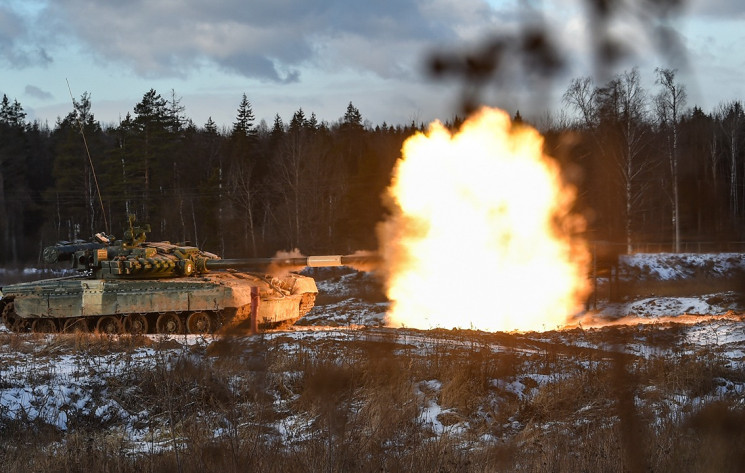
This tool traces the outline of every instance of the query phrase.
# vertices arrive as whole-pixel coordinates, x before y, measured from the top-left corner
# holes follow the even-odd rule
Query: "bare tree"
[[[646,188],[640,181],[640,177],[646,172],[651,165],[650,161],[644,159],[642,152],[646,145],[646,92],[641,88],[638,69],[634,68],[629,72],[624,72],[620,79],[619,84],[621,88],[620,100],[623,150],[619,164],[624,187],[626,210],[625,228],[627,252],[631,253],[633,249],[632,238],[632,217],[636,208],[641,204]]]
[[[289,245],[293,248],[298,248],[302,242],[301,221],[301,213],[303,189],[305,182],[303,178],[304,170],[304,161],[307,157],[309,144],[306,131],[302,125],[303,117],[298,115],[299,111],[292,120],[300,123],[296,126],[291,126],[280,146],[276,169],[277,190],[284,200],[287,235]]]
[[[641,178],[651,165],[650,161],[644,159],[643,151],[646,146],[647,123],[646,94],[641,86],[638,69],[635,68],[611,79],[605,87],[600,88],[593,86],[591,78],[574,79],[564,96],[564,101],[579,113],[586,129],[592,135],[599,156],[614,163],[621,182],[625,214],[624,221],[624,230],[627,252],[633,252],[633,220],[638,207],[642,204],[646,189]]]
[[[741,102],[736,100],[726,103],[720,104],[717,108],[714,114],[717,122],[720,124],[723,140],[722,152],[726,154],[729,165],[730,204],[733,221],[740,215],[742,208],[739,192],[739,182],[738,173],[740,157],[740,139],[741,129],[745,124],[745,116]]]
[[[590,77],[583,77],[581,78],[576,78],[572,80],[568,89],[563,95],[563,102],[573,108],[581,114],[582,120],[585,126],[592,128],[597,124],[597,113],[595,105],[595,99],[597,90]]]
[[[256,206],[257,198],[259,190],[252,180],[254,166],[254,162],[250,162],[246,160],[240,160],[235,166],[230,175],[230,182],[231,194],[238,208],[242,210],[244,214],[247,218],[241,219],[244,223],[244,239],[250,239],[252,254],[258,255],[255,227],[255,220],[254,210]]]
[[[680,212],[678,178],[679,151],[678,136],[679,120],[687,98],[685,86],[676,81],[677,70],[671,69],[656,68],[655,72],[658,77],[656,83],[662,87],[662,91],[656,96],[655,102],[658,119],[667,139],[667,152],[670,169],[673,237],[674,243],[674,252],[680,252]]]

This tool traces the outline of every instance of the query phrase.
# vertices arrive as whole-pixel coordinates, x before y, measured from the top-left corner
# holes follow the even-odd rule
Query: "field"
[[[321,291],[316,308],[299,325],[254,336],[196,337],[65,335],[49,336],[0,332],[0,467],[9,471],[390,471],[481,472],[616,471],[737,472],[745,470],[745,324],[740,294],[729,287],[742,271],[739,256],[722,265],[708,257],[701,268],[693,261],[626,261],[623,298],[613,302],[601,298],[597,310],[583,315],[576,328],[532,333],[492,333],[444,328],[426,331],[382,327],[386,303],[374,281],[360,272],[317,272]]]

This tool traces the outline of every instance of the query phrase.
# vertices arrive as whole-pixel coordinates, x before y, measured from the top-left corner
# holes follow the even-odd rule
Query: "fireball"
[[[385,266],[386,292],[392,303],[386,320],[389,326],[420,328],[469,328],[490,331],[520,331],[556,329],[568,323],[568,318],[580,311],[589,290],[587,278],[588,250],[576,235],[584,230],[584,220],[570,212],[575,196],[575,189],[563,182],[558,164],[543,152],[543,139],[537,131],[525,125],[512,123],[508,115],[501,110],[484,108],[467,120],[457,132],[451,132],[438,122],[431,123],[427,132],[414,135],[405,142],[385,199],[391,216],[378,228],[381,251]]]

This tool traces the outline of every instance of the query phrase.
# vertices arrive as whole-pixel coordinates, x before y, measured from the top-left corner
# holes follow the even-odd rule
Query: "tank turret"
[[[205,265],[206,261],[220,259],[217,255],[202,251],[192,246],[171,244],[170,242],[146,242],[146,235],[150,230],[150,225],[136,226],[134,216],[129,217],[129,227],[124,234],[124,239],[118,241],[114,236],[97,233],[90,242],[62,242],[44,249],[44,261],[50,264],[69,261],[75,270],[88,273],[92,279],[142,279],[190,276],[195,273],[203,273],[207,271]]]
[[[46,263],[69,263],[81,275],[70,277],[16,284],[1,288],[0,313],[5,324],[12,330],[46,332],[95,330],[108,333],[127,331],[135,333],[210,333],[226,326],[237,325],[248,318],[252,310],[252,292],[259,323],[267,324],[291,323],[303,316],[313,307],[317,290],[314,279],[291,271],[306,267],[375,265],[378,259],[374,254],[273,258],[225,259],[192,246],[166,242],[147,242],[146,235],[150,230],[149,225],[136,226],[134,217],[130,217],[122,240],[99,232],[89,241],[62,242],[44,249]]]
[[[377,256],[372,254],[310,256],[306,257],[223,259],[212,253],[203,251],[195,247],[175,244],[168,242],[146,242],[146,233],[150,232],[150,226],[134,226],[134,217],[130,217],[124,240],[118,240],[113,236],[97,233],[90,242],[62,242],[44,249],[44,261],[50,264],[69,261],[76,270],[89,273],[92,279],[137,279],[183,277],[204,274],[212,270],[242,269],[261,270],[268,268],[293,268],[347,266],[358,267],[377,264]]]

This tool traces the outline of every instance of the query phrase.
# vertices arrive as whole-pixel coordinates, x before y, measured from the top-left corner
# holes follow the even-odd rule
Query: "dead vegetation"
[[[466,331],[363,330],[318,337],[278,333],[261,337],[191,340],[83,335],[48,337],[0,333],[0,394],[5,398],[0,416],[0,467],[7,471],[223,472],[244,471],[469,471],[480,472],[617,471],[736,472],[745,470],[745,377],[741,364],[724,357],[720,346],[691,348],[682,344],[677,326],[624,328],[533,334],[488,334]],[[650,347],[645,357],[619,348],[643,341]]]

